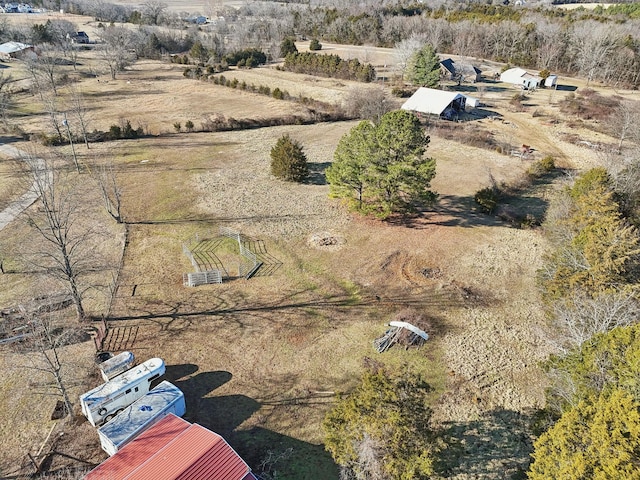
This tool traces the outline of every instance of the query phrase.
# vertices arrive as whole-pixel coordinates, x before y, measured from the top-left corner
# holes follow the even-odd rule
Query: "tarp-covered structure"
[[[453,119],[459,114],[465,111],[466,97],[460,93],[428,88],[424,87],[420,87],[401,107],[401,109],[416,112],[420,114],[438,115],[448,119]]]

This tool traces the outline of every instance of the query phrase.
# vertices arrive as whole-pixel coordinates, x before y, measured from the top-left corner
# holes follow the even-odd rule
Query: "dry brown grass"
[[[237,117],[295,114],[300,105],[183,78],[179,66],[142,61],[115,81],[87,78],[80,82],[97,129],[106,129],[123,117],[159,136],[91,145],[92,149],[77,148],[85,167],[111,158],[124,191],[123,214],[131,225],[112,315],[111,328],[139,325],[141,333],[132,349],[140,360],[160,355],[168,365],[167,376],[187,394],[187,417],[219,432],[255,467],[268,449],[292,446],[295,450],[282,478],[337,479],[335,468],[322,449],[321,419],[331,403],[331,392],[348,390],[358,379],[365,356],[396,366],[407,363],[434,384],[435,419],[461,435],[479,433],[464,462],[454,457],[453,478],[470,478],[482,465],[482,478],[499,478],[528,462],[528,448],[508,449],[508,444],[521,444],[522,430],[508,428],[509,418],[524,421],[526,411],[543,403],[544,378],[535,362],[549,354],[534,279],[546,242],[536,230],[517,230],[473,211],[472,194],[489,183],[489,173],[498,181],[512,183],[528,169],[527,161],[433,136],[427,154],[437,159],[437,175],[432,185],[442,196],[435,210],[406,222],[382,223],[349,215],[328,198],[321,171],[331,162],[338,139],[356,123],[348,122],[212,133],[173,133],[173,124],[216,112]],[[221,225],[265,241],[269,253],[283,263],[272,275],[191,289],[182,285],[182,274],[193,269],[182,252],[182,242],[196,235],[215,235]],[[498,140],[516,146],[525,142],[565,166],[585,167],[599,161],[593,153],[562,141],[559,133],[568,127],[543,123],[547,117],[532,117],[532,109],[544,109],[547,116],[560,115],[548,92],[536,92],[527,100],[529,111],[510,113],[504,109],[511,93],[499,90],[486,95],[505,120],[479,120]],[[34,451],[46,434],[53,400],[31,395],[29,384],[15,367],[24,360],[8,353],[1,358],[8,380],[0,385],[0,400],[15,404],[2,419],[4,444],[0,464],[3,474],[14,472],[28,450]],[[433,326],[430,340],[420,351],[395,348],[379,356],[371,344],[397,312],[410,307],[425,315]],[[269,149],[286,132],[301,143],[315,173],[308,184],[284,183],[269,176]],[[303,95],[339,100],[350,86],[331,80],[305,81],[303,77],[266,68],[239,72],[247,81],[293,91],[294,84]],[[72,425],[62,446],[65,452],[96,463],[104,458],[86,421]],[[5,304],[49,287],[25,272],[0,276],[0,300]],[[73,346],[75,394],[95,385],[91,342]],[[17,223],[0,232],[0,242],[16,252],[29,240],[27,231]],[[341,238],[339,249],[310,242],[314,234]],[[35,116],[19,120],[25,131],[37,131],[44,120]],[[501,434],[501,443],[482,442],[494,434]],[[37,108],[32,98],[21,97],[24,106]]]
[[[0,210],[4,209],[9,203],[17,198],[26,191],[24,188],[24,182],[21,174],[18,170],[15,160],[0,154]]]

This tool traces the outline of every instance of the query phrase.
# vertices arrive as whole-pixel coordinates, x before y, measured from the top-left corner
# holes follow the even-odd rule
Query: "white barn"
[[[448,119],[452,119],[457,115],[465,110],[466,101],[466,97],[459,93],[440,90],[423,87],[420,87],[401,107],[401,109],[416,112],[420,114],[426,114],[442,116]]]

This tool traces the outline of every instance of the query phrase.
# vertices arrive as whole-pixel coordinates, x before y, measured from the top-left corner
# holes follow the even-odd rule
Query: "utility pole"
[[[76,154],[74,145],[73,143],[69,125],[67,118],[66,112],[65,111],[64,116],[63,125],[66,127],[70,144],[77,172],[80,173],[80,170]]]

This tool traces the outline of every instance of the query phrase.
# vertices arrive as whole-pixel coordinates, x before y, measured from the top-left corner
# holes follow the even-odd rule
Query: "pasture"
[[[138,327],[138,335],[129,347],[140,361],[157,356],[167,362],[167,377],[187,394],[187,418],[222,434],[257,472],[268,455],[289,452],[278,468],[283,479],[337,480],[337,468],[322,447],[321,421],[336,394],[353,388],[367,361],[420,371],[433,387],[434,420],[453,437],[465,437],[461,450],[450,451],[450,478],[505,478],[528,465],[528,412],[543,404],[544,378],[536,363],[549,354],[544,316],[539,307],[534,277],[546,244],[538,229],[517,229],[502,220],[477,212],[472,195],[491,181],[515,182],[525,174],[529,161],[433,136],[426,153],[438,160],[433,187],[441,196],[433,210],[403,221],[380,222],[351,214],[329,196],[323,171],[332,161],[336,144],[356,121],[282,126],[223,132],[199,132],[202,120],[213,115],[238,118],[284,117],[304,113],[303,105],[183,77],[181,65],[141,60],[113,81],[104,75],[76,75],[76,86],[82,90],[93,128],[104,130],[126,119],[146,132],[141,139],[111,141],[77,146],[88,203],[100,204],[98,190],[90,187],[92,168],[108,160],[113,163],[122,192],[125,227],[109,226],[114,252],[100,282],[105,288],[92,290],[91,314],[106,317],[112,330]],[[37,454],[55,422],[49,419],[56,399],[37,395],[37,385],[47,381],[40,373],[25,373],[26,355],[4,348],[0,360],[5,379],[0,384],[1,474],[8,477],[29,469],[26,453]],[[524,111],[513,112],[508,103],[514,91],[487,83],[483,101],[501,118],[472,120],[511,145],[531,144],[539,156],[552,155],[567,169],[597,163],[594,152],[565,142],[559,133],[567,127],[548,121],[562,116],[556,105],[562,92],[534,91]],[[223,225],[262,242],[281,265],[267,275],[193,288],[183,286],[182,275],[192,268],[181,247],[189,238],[215,236]],[[29,232],[18,220],[0,232],[0,252],[13,271],[0,277],[0,308],[19,303],[23,297],[54,288],[20,263],[20,252],[28,246]],[[278,71],[271,67],[225,72],[225,76],[339,104],[353,84]],[[419,350],[395,348],[378,355],[371,344],[397,312],[410,307],[426,314],[433,327],[430,340]],[[307,155],[313,176],[304,184],[285,183],[269,175],[269,150],[284,133],[299,141]],[[55,449],[90,465],[105,459],[92,427],[77,413],[61,435],[55,427]],[[62,349],[73,398],[97,384],[93,342],[86,338]],[[22,92],[16,102],[25,113],[15,120],[26,133],[48,129],[34,97]],[[0,159],[0,207],[21,193],[6,160]],[[99,74],[100,65],[86,50],[80,63]],[[15,141],[15,147],[47,153],[45,148],[29,141]],[[325,246],[312,242],[314,236],[338,238],[340,243]],[[195,132],[177,131],[174,122],[194,121]],[[546,189],[531,192],[542,205],[548,200]],[[58,467],[75,462],[55,455],[53,464]],[[106,288],[117,269],[116,290]],[[54,149],[69,154],[68,145]]]

